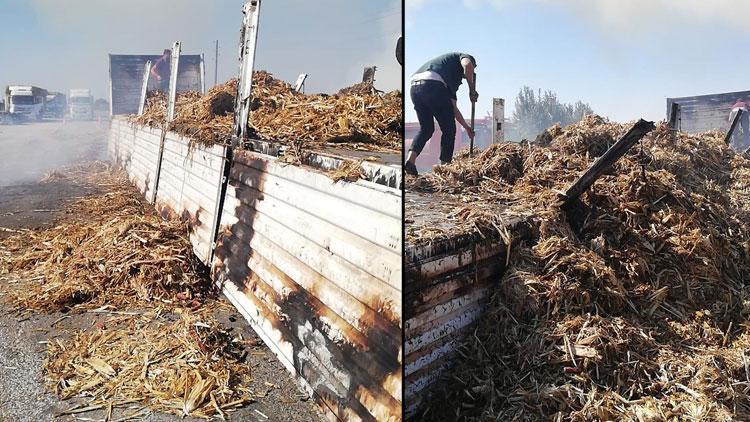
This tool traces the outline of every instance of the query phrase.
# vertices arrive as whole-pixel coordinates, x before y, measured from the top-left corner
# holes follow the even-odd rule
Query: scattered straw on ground
[[[386,151],[400,151],[402,138],[402,102],[400,92],[394,91],[381,96],[374,92],[369,84],[359,84],[342,90],[336,95],[315,94],[309,95],[296,92],[289,84],[274,78],[266,71],[256,71],[253,76],[253,98],[251,106],[251,124],[257,135],[266,140],[286,142],[302,141],[311,145],[333,144],[358,149]],[[176,97],[174,130],[189,137],[196,143],[207,145],[228,142],[232,132],[234,101],[238,80],[233,79],[213,88],[204,97],[195,92],[179,93]],[[143,116],[130,116],[133,123],[161,127],[166,113],[166,96],[160,92],[154,92],[148,100]]]
[[[26,231],[0,241],[0,248],[7,252],[0,256],[3,265],[0,273],[12,272],[24,279],[37,281],[15,292],[11,302],[18,310],[54,311],[72,309],[92,309],[106,304],[117,307],[138,304],[152,303],[197,306],[204,298],[212,294],[211,284],[201,263],[193,254],[184,224],[178,221],[164,221],[129,183],[124,173],[113,170],[95,162],[86,173],[85,167],[79,166],[45,176],[44,180],[76,179],[81,180],[88,179],[107,187],[106,193],[87,196],[71,204],[66,210],[73,218],[54,227],[39,231]]]
[[[252,401],[254,394],[249,388],[251,377],[250,365],[245,361],[247,342],[224,331],[208,313],[178,310],[176,315],[153,311],[137,315],[117,316],[76,334],[72,339],[49,342],[44,371],[48,388],[62,398],[89,397],[86,403],[67,410],[62,414],[70,414],[106,408],[110,416],[112,408],[131,406],[142,407],[134,413],[143,416],[141,410],[156,411],[207,418],[217,415],[222,417]]]
[[[622,420],[653,421],[750,419],[750,338],[747,330],[750,301],[747,285],[750,268],[750,206],[748,202],[750,162],[731,151],[718,133],[694,135],[672,132],[662,123],[603,176],[570,212],[559,209],[558,191],[563,191],[629,127],[591,116],[567,128],[552,128],[538,145],[496,146],[472,158],[462,157],[428,175],[406,181],[411,190],[472,198],[459,206],[479,209],[480,219],[491,219],[493,202],[534,211],[535,238],[514,248],[511,263],[473,336],[468,339],[428,413],[431,418],[478,420]],[[456,232],[473,232],[477,226],[456,220]],[[422,227],[407,229],[418,239]]]
[[[245,360],[247,342],[222,330],[212,315],[225,304],[217,300],[215,291],[205,269],[193,254],[185,226],[178,221],[164,221],[130,184],[123,172],[114,170],[104,163],[87,162],[44,175],[42,183],[60,181],[98,186],[104,193],[91,194],[65,207],[68,215],[58,226],[40,231],[28,230],[0,241],[0,274],[12,274],[18,280],[3,298],[20,312],[88,311],[113,315],[109,320],[79,332],[69,339],[49,341],[44,370],[46,383],[61,399],[86,397],[86,403],[69,409],[62,414],[75,414],[104,408],[110,421],[113,408],[137,408],[133,417],[143,417],[152,410],[208,418],[215,415],[222,416],[252,401],[254,393],[248,389],[251,368]]]

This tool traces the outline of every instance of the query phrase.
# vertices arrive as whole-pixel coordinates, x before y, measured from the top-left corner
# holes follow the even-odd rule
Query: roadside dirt
[[[58,416],[62,412],[87,399],[81,398],[62,401],[45,390],[42,369],[47,342],[68,338],[79,330],[88,328],[112,316],[100,313],[65,314],[61,312],[46,314],[19,314],[7,300],[7,293],[28,282],[11,274],[0,278],[0,421],[42,421],[105,420],[106,412],[101,410],[73,415]],[[240,315],[233,311],[222,311],[215,316],[224,327],[255,343],[246,359],[253,370],[253,383],[250,388],[257,396],[256,400],[241,410],[227,414],[230,420],[255,421],[320,421],[324,419],[316,404],[299,389],[296,382]],[[47,227],[76,217],[65,212],[65,205],[78,198],[101,192],[102,188],[57,182],[35,183],[25,177],[18,183],[3,183],[0,172],[0,239],[18,231]],[[68,141],[74,138],[81,153],[77,158],[53,161],[61,164],[45,165],[36,162],[32,174],[36,181],[45,173],[63,165],[72,164],[79,160],[100,158],[106,142],[106,128],[95,122],[65,133]],[[160,413],[136,413],[141,408],[137,407],[115,411],[111,420],[191,421],[195,419]],[[67,141],[54,140],[54,134],[71,128],[57,129],[46,125],[40,133],[47,133],[52,139],[37,135],[39,128],[34,125],[24,125],[34,136],[12,129],[21,138],[28,139],[32,136],[44,145]],[[8,142],[17,142],[7,138],[0,132],[0,158],[4,167],[7,155],[2,153],[9,149]],[[136,419],[124,419],[134,413],[138,414]]]
[[[56,182],[48,183],[30,183],[10,186],[0,187],[0,239],[12,234],[14,230],[25,229],[34,229],[47,227],[57,219],[65,216],[64,206],[69,202],[86,195],[101,192],[97,187],[83,187],[73,184]]]

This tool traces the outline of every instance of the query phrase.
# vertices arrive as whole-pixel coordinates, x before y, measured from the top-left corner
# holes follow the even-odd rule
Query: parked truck
[[[93,97],[89,89],[71,89],[69,92],[69,97],[68,102],[69,104],[70,118],[74,120],[93,120]]]
[[[5,101],[7,112],[18,118],[40,120],[42,115],[48,93],[47,90],[35,86],[19,85],[10,85],[6,87],[5,96]]]
[[[43,117],[48,118],[54,118],[61,119],[65,116],[67,103],[65,94],[58,92],[50,92],[47,96],[45,106],[43,110]]]

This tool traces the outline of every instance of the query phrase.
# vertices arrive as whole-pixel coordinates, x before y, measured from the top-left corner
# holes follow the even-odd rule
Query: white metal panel
[[[224,256],[236,265],[243,265],[265,286],[262,291],[240,290],[232,283],[223,284],[226,294],[290,371],[303,377],[305,387],[341,401],[336,414],[355,420],[363,416],[356,407],[384,420],[400,407],[401,371],[387,373],[380,379],[386,365],[401,361],[400,335],[401,221],[400,191],[365,183],[333,183],[326,175],[309,169],[283,165],[272,159],[254,157],[248,166],[237,165],[247,184],[263,179],[252,188],[243,188],[238,200],[236,187],[245,185],[237,180],[228,189],[222,213],[222,226],[234,229],[233,242],[244,244],[253,251],[249,256]],[[223,149],[189,145],[189,140],[170,133],[166,137],[156,206],[168,206],[174,213],[198,220],[190,236],[196,254],[203,260],[210,256],[213,223],[223,163]],[[157,166],[159,132],[152,129],[120,131],[123,122],[113,122],[113,133],[118,132],[112,151],[125,155],[120,146],[130,143],[132,151],[129,173],[136,183],[143,183]],[[312,320],[294,320],[293,324],[279,325],[286,305],[277,301],[291,289],[297,289],[312,297],[322,313]],[[360,354],[349,355],[350,349],[330,350],[350,343],[356,344]],[[378,374],[362,383],[367,374]]]
[[[387,282],[391,287],[401,290],[401,255],[390,249],[383,248],[345,229],[328,223],[316,215],[304,211],[298,208],[290,206],[286,203],[270,195],[266,195],[254,189],[243,190],[243,204],[257,211],[259,220],[269,219],[289,227],[312,242],[372,275]],[[227,198],[224,209],[224,215],[234,217],[234,211],[238,205],[236,201],[236,190],[234,186],[229,186]],[[232,226],[237,219],[222,217],[222,226]]]
[[[346,229],[372,242],[401,253],[401,241],[400,218],[377,210],[376,198],[382,202],[384,208],[388,207],[389,195],[377,195],[372,190],[361,202],[353,201],[341,194],[339,188],[328,177],[309,171],[304,175],[288,169],[292,166],[277,172],[266,172],[256,168],[247,167],[235,161],[232,177],[236,177],[244,183],[289,204],[319,217],[329,223]],[[279,170],[282,166],[269,161],[268,169]],[[393,224],[395,218],[399,218],[399,228],[396,230]],[[254,186],[258,180],[262,180],[263,187]]]

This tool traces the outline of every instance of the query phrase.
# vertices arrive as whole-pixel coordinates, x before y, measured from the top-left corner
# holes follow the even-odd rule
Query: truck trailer
[[[43,110],[42,114],[44,118],[61,119],[65,117],[67,103],[65,94],[58,92],[50,92],[47,96],[45,106]]]
[[[69,101],[68,99],[70,114],[70,118],[74,120],[93,120],[93,97],[91,94],[90,89],[71,89],[69,92]]]
[[[41,120],[43,111],[46,103],[46,99],[48,94],[47,90],[35,86],[17,85],[10,85],[6,87],[5,96],[5,102],[8,113],[24,119],[28,119]]]

